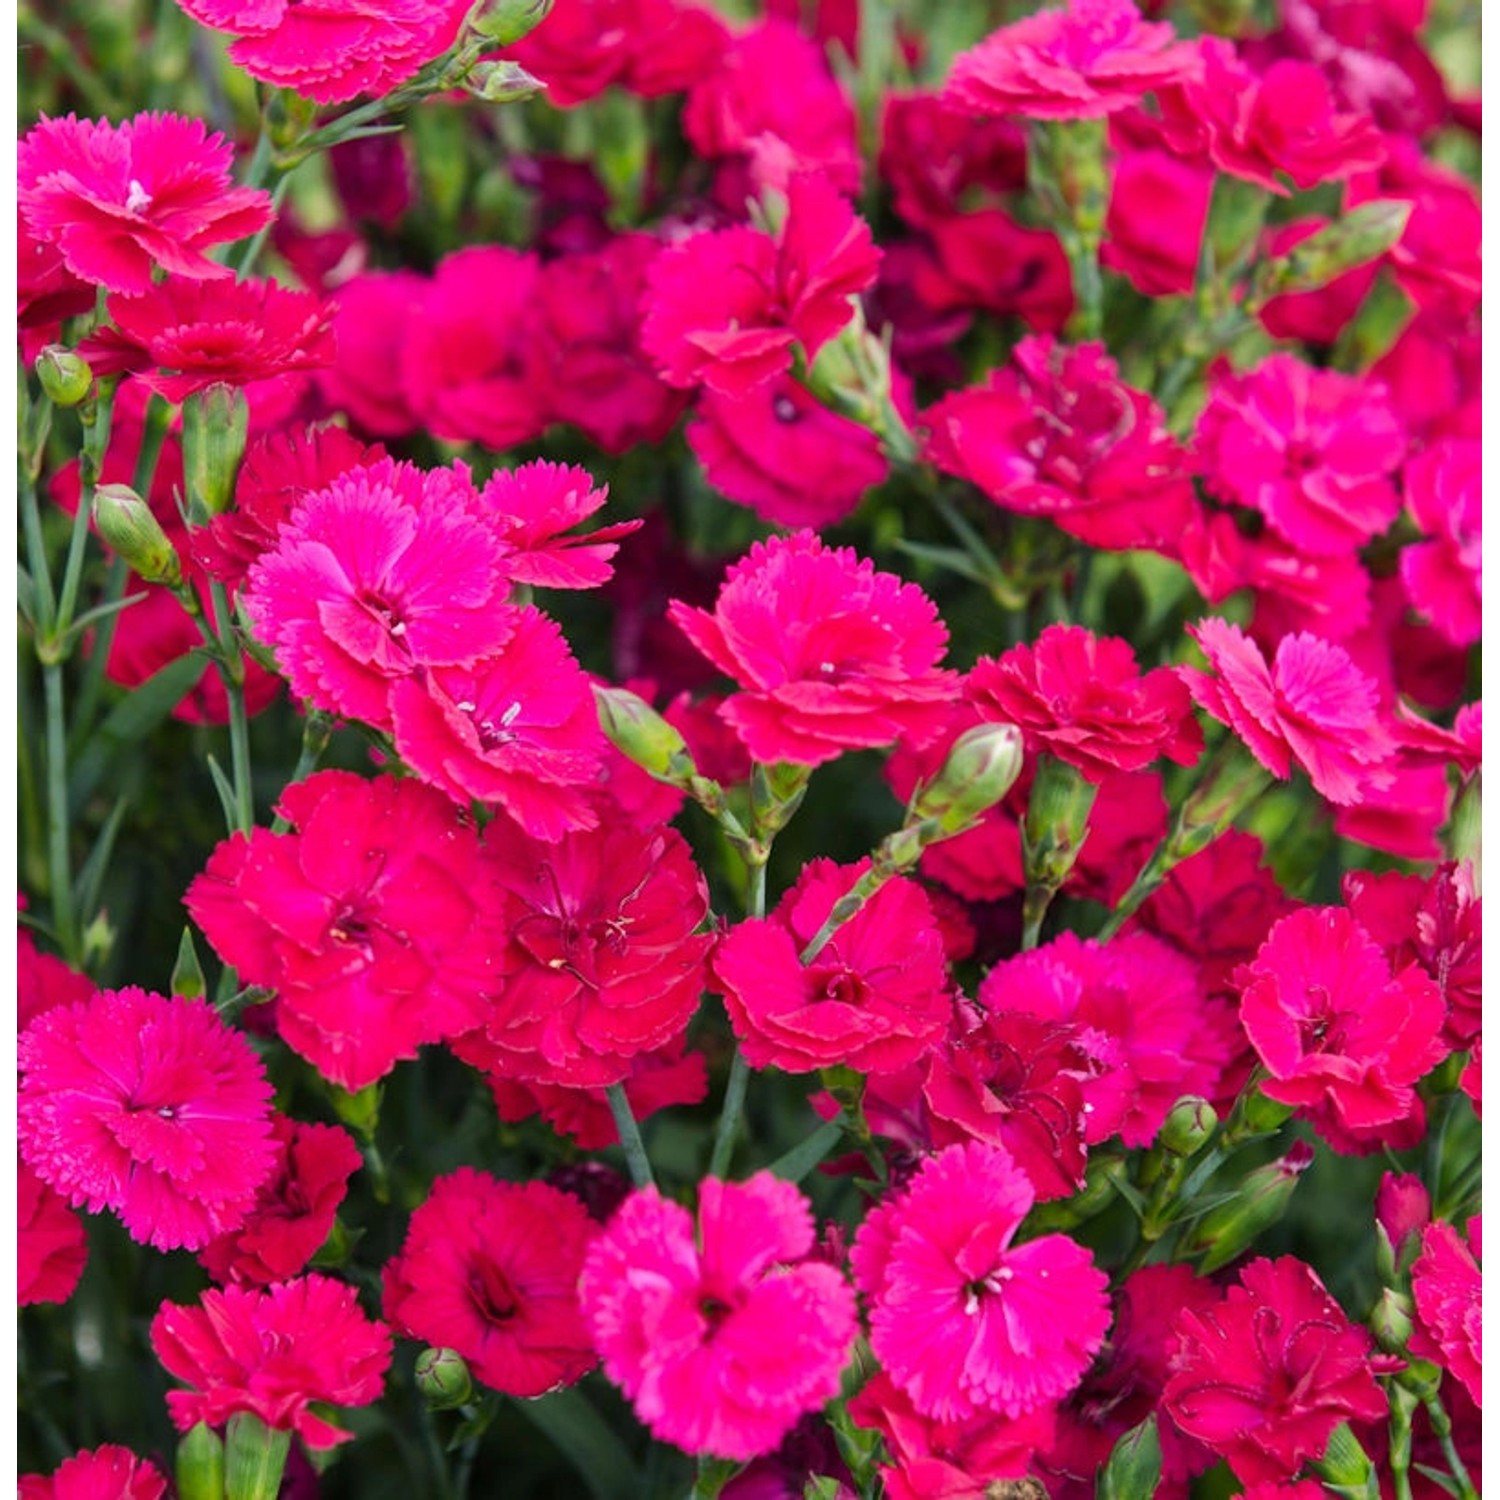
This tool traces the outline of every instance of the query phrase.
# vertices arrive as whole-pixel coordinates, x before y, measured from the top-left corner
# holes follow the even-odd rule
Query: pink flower
[[[1012,1247],[1011,1240],[1034,1201],[1029,1180],[1003,1148],[977,1142],[948,1148],[926,1161],[904,1190],[871,1211],[857,1233],[850,1257],[857,1286],[870,1305],[870,1341],[877,1358],[920,1413],[942,1421],[961,1420],[979,1411],[997,1411],[1013,1419],[1064,1395],[1077,1384],[1102,1342],[1111,1320],[1104,1276],[1086,1251],[1062,1234],[1046,1234]]]
[[[220,843],[184,901],[216,950],[246,982],[275,990],[277,1028],[284,1041],[334,1082],[354,1091],[377,1080],[418,1049],[475,1024],[484,1011],[481,996],[496,974],[490,923],[496,902],[481,872],[477,835],[445,797],[413,780],[382,777],[368,782],[350,772],[322,771],[286,789],[277,808],[294,829],[281,835],[262,828]]]
[[[579,1198],[541,1182],[511,1183],[465,1168],[436,1180],[426,1201],[413,1214],[401,1251],[384,1269],[384,1313],[399,1334],[460,1352],[480,1382],[515,1397],[532,1398],[577,1381],[598,1361],[579,1304],[578,1279],[596,1228]]]
[[[317,375],[320,392],[334,410],[347,412],[356,430],[381,438],[401,438],[415,432],[421,424],[406,391],[404,359],[407,336],[423,319],[429,284],[428,279],[410,270],[362,272],[341,283],[338,289],[338,311],[334,321],[336,346],[332,362]]]
[[[1407,508],[1426,538],[1405,548],[1401,552],[1401,576],[1412,603],[1452,644],[1465,647],[1480,639],[1482,598],[1481,507],[1481,444],[1447,438],[1408,463],[1403,475]]]
[[[1366,786],[1380,787],[1389,777],[1385,765],[1394,745],[1378,719],[1375,683],[1358,670],[1342,648],[1304,632],[1282,638],[1269,668],[1258,647],[1235,625],[1210,616],[1187,628],[1207,656],[1217,676],[1187,667],[1178,668],[1199,706],[1233,729],[1263,766],[1275,776],[1286,780],[1294,762],[1306,769],[1315,788],[1332,802],[1344,806],[1358,801]]]
[[[239,386],[281,374],[312,369],[330,362],[333,352],[331,325],[334,308],[311,294],[289,290],[268,279],[220,283],[169,277],[138,296],[111,301],[110,312],[116,326],[99,328],[78,349],[97,375],[130,371],[148,388],[174,404],[216,382]]]
[[[922,887],[900,876],[888,881],[805,964],[800,955],[840,900],[869,868],[868,859],[847,867],[819,858],[808,863],[769,919],[743,921],[723,937],[713,960],[714,978],[747,1061],[754,1067],[775,1066],[794,1073],[841,1065],[866,1073],[892,1072],[917,1060],[934,1045],[952,1015],[952,993],[941,937]]]
[[[810,1258],[815,1239],[811,1209],[796,1187],[763,1171],[741,1184],[707,1178],[700,1184],[698,1224],[686,1209],[647,1188],[628,1197],[589,1251],[579,1286],[584,1315],[608,1375],[631,1399],[638,1417],[656,1437],[693,1453],[745,1460],[773,1451],[805,1412],[814,1411],[838,1393],[842,1369],[857,1329],[854,1293],[835,1266]]]
[[[1035,334],[1060,334],[1074,307],[1071,272],[1059,239],[1051,229],[1022,226],[1000,207],[936,218],[924,226],[936,260],[922,260],[915,276],[915,291],[927,308],[936,312],[980,308],[1001,317],[1017,316]]]
[[[132,1238],[160,1249],[195,1248],[242,1221],[274,1167],[275,1147],[270,1134],[270,1088],[261,1062],[247,1042],[202,1001],[165,997],[134,988],[97,992],[89,1002],[50,1009],[34,1021],[20,1040],[19,1135],[22,1155],[43,1181],[92,1214],[108,1208],[118,1214]]]
[[[1177,1427],[1225,1456],[1242,1483],[1285,1481],[1293,1478],[1306,1460],[1321,1457],[1331,1432],[1344,1420],[1383,1420],[1388,1406],[1368,1367],[1373,1344],[1368,1332],[1351,1324],[1309,1266],[1291,1257],[1251,1261],[1217,1307],[1185,1310],[1176,1323],[1180,1339],[1162,1402]]]
[[[1459,1077],[1459,1088],[1471,1100],[1477,1118],[1482,1115],[1482,1037],[1476,1036],[1467,1062]]]
[[[955,59],[944,92],[944,101],[982,116],[1020,114],[1043,119],[1096,118],[1132,104],[1149,92],[1198,73],[1202,67],[1194,47],[1177,39],[1170,23],[1144,22],[1132,0],[1072,0],[1062,9],[1040,11],[1001,29]]]
[[[161,1500],[166,1492],[166,1481],[154,1466],[121,1446],[106,1443],[95,1449],[80,1451],[64,1461],[52,1475],[26,1474],[19,1477],[18,1500]]]
[[[468,7],[462,0],[389,0],[375,6],[355,4],[352,0],[178,0],[185,12],[204,25],[240,35],[228,48],[229,59],[252,77],[324,104],[343,103],[361,94],[386,95],[444,52],[454,41]]]
[[[88,1251],[86,1232],[81,1218],[69,1208],[65,1199],[42,1181],[21,1159],[17,1162],[17,1306],[66,1302],[75,1290],[86,1264]]]
[[[948,638],[935,607],[918,587],[879,571],[848,548],[828,549],[811,532],[759,542],[727,574],[713,614],[673,600],[669,615],[699,651],[742,687],[720,710],[757,761],[816,765],[837,757],[844,749],[880,746],[909,733],[920,739],[937,724],[942,704],[954,693],[956,674],[937,668]]]
[[[1126,276],[1137,289],[1151,297],[1184,295],[1192,291],[1209,208],[1214,175],[1201,161],[1187,161],[1145,142],[1120,152],[1114,166],[1101,264]]]
[[[1276,924],[1256,956],[1237,976],[1242,984],[1241,1021],[1271,1077],[1261,1086],[1268,1097],[1301,1108],[1316,1124],[1327,1115],[1340,1127],[1357,1131],[1403,1118],[1414,1098],[1412,1085],[1447,1053],[1440,1038],[1444,1004],[1435,984],[1414,964],[1395,974],[1374,942],[1343,908],[1309,908],[1296,911]]]
[[[150,1325],[152,1348],[169,1373],[192,1388],[167,1393],[168,1412],[179,1431],[186,1432],[200,1421],[219,1427],[237,1412],[251,1412],[272,1429],[295,1431],[311,1449],[330,1449],[354,1436],[314,1411],[312,1405],[361,1406],[380,1399],[392,1350],[388,1328],[364,1317],[352,1287],[322,1275],[309,1275],[261,1290],[237,1286],[206,1290],[195,1307],[164,1303]]]
[[[37,239],[56,244],[69,271],[112,291],[130,294],[149,293],[155,268],[191,280],[228,279],[231,269],[204,254],[205,249],[251,235],[266,226],[273,215],[269,193],[229,185],[233,151],[221,134],[209,134],[202,121],[160,112],[139,114],[117,126],[101,121],[42,118],[18,143],[18,206]]]
[[[1220,373],[1198,427],[1197,441],[1210,486],[1221,496],[1261,511],[1269,526],[1301,552],[1322,556],[1352,551],[1393,522],[1401,504],[1390,478],[1406,454],[1407,436],[1383,386],[1371,381],[1313,368],[1291,355],[1273,355],[1246,375]]]

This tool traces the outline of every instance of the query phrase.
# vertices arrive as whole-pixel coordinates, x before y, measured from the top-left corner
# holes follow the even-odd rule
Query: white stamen
[[[150,205],[151,198],[139,180],[133,178],[129,181],[127,198],[125,204],[128,211],[138,212]]]

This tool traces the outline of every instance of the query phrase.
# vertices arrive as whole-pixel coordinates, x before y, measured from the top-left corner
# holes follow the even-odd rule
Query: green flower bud
[[[1158,1139],[1164,1150],[1180,1158],[1190,1157],[1203,1147],[1211,1137],[1218,1124],[1217,1114],[1206,1100],[1197,1096],[1183,1096],[1172,1108],[1162,1126]]]
[[[1413,1330],[1413,1306],[1411,1298],[1388,1286],[1383,1291],[1370,1315],[1370,1326],[1381,1349],[1388,1353],[1398,1354],[1404,1351]]]
[[[182,408],[182,442],[184,474],[189,499],[188,516],[190,524],[202,525],[231,507],[247,437],[249,410],[243,389],[217,382],[188,397]]]
[[[199,1421],[178,1444],[175,1456],[174,1469],[179,1500],[225,1500],[225,1455],[223,1442],[207,1423]]]
[[[93,385],[93,375],[87,363],[73,351],[62,345],[50,344],[43,348],[36,360],[34,368],[44,391],[55,406],[66,408],[74,407],[84,400]]]
[[[1088,819],[1098,790],[1097,785],[1087,780],[1078,770],[1053,756],[1039,756],[1023,828],[1023,849],[1027,884],[1057,890],[1073,868],[1087,832]]]
[[[146,503],[129,486],[117,484],[99,485],[94,493],[92,508],[94,523],[104,541],[146,581],[175,587],[182,582],[181,564],[175,549]]]
[[[1193,1227],[1184,1246],[1188,1255],[1201,1256],[1199,1273],[1209,1275],[1240,1256],[1257,1237],[1283,1217],[1300,1178],[1313,1159],[1313,1148],[1304,1142],[1296,1142],[1283,1158],[1250,1172],[1239,1185],[1232,1198],[1206,1213]]]
[[[286,1459],[290,1448],[291,1431],[270,1428],[255,1414],[242,1411],[232,1416],[227,1424],[225,1450],[226,1500],[277,1500]]]
[[[684,787],[697,771],[685,741],[679,732],[643,699],[624,688],[595,684],[593,689],[601,727],[607,738],[628,758],[656,779]]]
[[[1021,770],[1024,746],[1020,730],[1011,724],[981,724],[959,735],[935,779],[917,792],[907,822],[936,821],[944,837],[963,832],[1011,789]]]
[[[1358,206],[1333,223],[1297,245],[1285,255],[1270,261],[1260,273],[1268,295],[1305,292],[1323,287],[1347,271],[1363,265],[1386,253],[1400,241],[1411,213],[1412,203],[1398,200],[1378,200]]]
[[[336,1086],[330,1087],[329,1092],[333,1107],[341,1122],[349,1126],[365,1141],[373,1140],[377,1128],[383,1090],[381,1084],[375,1083],[353,1093]]]
[[[468,18],[467,24],[470,30],[500,46],[510,45],[528,34],[546,18],[552,8],[553,0],[491,0],[488,4],[476,8]]]
[[[1362,1497],[1371,1492],[1371,1482],[1374,1472],[1372,1463],[1347,1423],[1341,1423],[1331,1434],[1324,1456],[1312,1465],[1329,1490],[1337,1495]]]
[[[473,97],[485,103],[509,103],[526,99],[544,91],[545,83],[517,64],[507,60],[491,60],[477,63],[463,79],[463,88]]]
[[[1162,1452],[1155,1417],[1148,1417],[1145,1421],[1125,1433],[1116,1444],[1100,1476],[1097,1491],[1098,1500],[1130,1500],[1154,1494],[1161,1474]]]
[[[415,1365],[415,1380],[418,1391],[431,1410],[450,1410],[466,1404],[472,1398],[473,1386],[468,1366],[462,1356],[454,1349],[428,1347],[418,1355]]]

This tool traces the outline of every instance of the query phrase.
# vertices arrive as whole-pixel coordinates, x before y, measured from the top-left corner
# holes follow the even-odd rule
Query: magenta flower
[[[1104,1339],[1110,1320],[1106,1278],[1085,1250],[1062,1234],[1045,1234],[1014,1247],[1010,1241],[1035,1200],[1028,1178],[1003,1148],[978,1142],[948,1148],[926,1161],[904,1190],[873,1210],[858,1230],[850,1258],[857,1286],[870,1305],[870,1341],[877,1358],[920,1413],[946,1422],[993,1410],[1014,1418],[1063,1396],[1077,1384]]]
[[[421,323],[428,295],[429,279],[413,271],[398,270],[382,272],[361,272],[340,284],[334,328],[336,347],[332,363],[317,375],[320,392],[333,410],[347,412],[356,431],[382,438],[401,438],[417,431],[421,424],[408,397],[404,377],[404,356],[407,333]]]
[[[881,746],[908,734],[921,738],[936,728],[958,682],[954,673],[937,668],[948,638],[935,606],[918,587],[881,572],[846,548],[828,549],[810,531],[759,542],[728,572],[713,614],[673,600],[669,615],[699,651],[741,685],[720,710],[757,761],[818,765],[847,749]]]
[[[1372,1339],[1364,1329],[1352,1325],[1309,1266],[1291,1257],[1250,1262],[1218,1306],[1184,1311],[1175,1323],[1180,1339],[1163,1396],[1163,1407],[1180,1429],[1224,1456],[1242,1483],[1291,1480],[1306,1460],[1321,1457],[1333,1429],[1346,1420],[1375,1421],[1386,1417],[1387,1403],[1371,1372]]]
[[[128,295],[150,292],[155,268],[192,280],[229,279],[231,270],[203,253],[210,247],[253,234],[267,225],[273,215],[268,192],[231,186],[232,149],[220,134],[209,135],[203,122],[165,113],[142,113],[115,126],[103,121],[42,118],[18,143],[18,203],[22,216],[39,240],[57,245],[68,270],[82,279]]]
[[[1480,639],[1482,607],[1482,566],[1481,447],[1479,442],[1445,438],[1411,461],[1404,472],[1406,506],[1426,538],[1401,550],[1401,576],[1411,602],[1454,646],[1467,646]]]
[[[481,1383],[515,1397],[532,1398],[577,1381],[598,1361],[579,1304],[578,1279],[596,1227],[579,1198],[542,1182],[511,1183],[465,1167],[438,1180],[412,1217],[401,1251],[384,1268],[384,1312],[397,1333],[461,1353]]]
[[[1427,1225],[1422,1233],[1422,1251],[1412,1268],[1412,1290],[1424,1340],[1413,1343],[1412,1353],[1437,1360],[1465,1386],[1477,1406],[1482,1405],[1482,1278],[1477,1259],[1480,1253],[1481,1220],[1477,1216],[1467,1223],[1467,1246],[1453,1225],[1440,1220]]]
[[[1136,102],[1147,93],[1201,72],[1201,62],[1193,45],[1178,41],[1171,23],[1145,22],[1132,0],[1070,0],[1066,7],[1041,11],[1005,27],[955,59],[943,95],[945,102],[980,116],[1018,114],[1045,119],[1076,119],[1102,116]]]
[[[638,1417],[657,1437],[693,1453],[745,1460],[773,1451],[805,1412],[816,1410],[835,1395],[857,1326],[854,1293],[835,1266],[813,1259],[814,1227],[810,1206],[794,1186],[763,1171],[742,1184],[708,1178],[702,1182],[697,1226],[687,1210],[650,1189],[631,1194],[590,1249],[579,1285],[584,1314],[607,1373],[632,1401]]]
[[[18,1500],[159,1500],[166,1494],[166,1481],[152,1464],[119,1445],[105,1444],[95,1449],[81,1451],[66,1459],[51,1476],[24,1474],[19,1476]]]
[[[1394,748],[1389,734],[1379,721],[1377,688],[1342,648],[1304,632],[1282,638],[1269,668],[1259,648],[1235,625],[1210,616],[1187,628],[1206,654],[1217,676],[1190,668],[1178,668],[1199,706],[1235,730],[1260,763],[1275,776],[1286,780],[1295,761],[1307,771],[1315,788],[1332,802],[1343,806],[1357,802],[1366,786],[1381,787],[1389,777],[1385,764]]]
[[[311,1449],[330,1449],[354,1436],[312,1409],[316,1405],[361,1406],[380,1399],[391,1354],[391,1336],[385,1325],[365,1318],[352,1287],[322,1275],[309,1275],[261,1290],[236,1286],[205,1290],[197,1306],[164,1303],[151,1323],[152,1348],[169,1373],[192,1388],[167,1393],[168,1412],[179,1431],[187,1432],[200,1421],[220,1427],[238,1412],[252,1413],[272,1429],[295,1431]]]
[[[16,1222],[17,1226],[17,1305],[22,1307],[38,1303],[64,1303],[71,1297],[85,1268],[88,1252],[85,1224],[61,1195],[45,1184],[23,1160],[17,1162]]]

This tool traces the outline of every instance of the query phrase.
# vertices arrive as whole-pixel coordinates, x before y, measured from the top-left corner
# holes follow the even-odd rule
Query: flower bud
[[[1375,1198],[1374,1208],[1377,1236],[1377,1266],[1383,1282],[1391,1283],[1408,1270],[1420,1252],[1422,1231],[1431,1219],[1431,1202],[1425,1186],[1415,1174],[1398,1174],[1387,1172],[1382,1177]]]
[[[1380,1348],[1387,1353],[1398,1354],[1404,1351],[1413,1330],[1413,1305],[1410,1297],[1387,1286],[1371,1312],[1370,1326]]]
[[[175,1453],[174,1470],[179,1500],[225,1500],[225,1457],[223,1441],[206,1422],[199,1421],[180,1442]]]
[[[182,408],[182,446],[185,481],[189,499],[189,523],[200,526],[229,509],[233,501],[238,473],[246,445],[249,411],[247,399],[242,389],[218,382],[188,397]]]
[[[1370,1492],[1374,1472],[1372,1462],[1353,1433],[1348,1423],[1344,1422],[1333,1430],[1322,1460],[1315,1460],[1312,1466],[1324,1482],[1326,1488],[1336,1495],[1363,1496]]]
[[[546,18],[552,8],[553,0],[491,0],[481,10],[478,6],[468,19],[468,26],[475,33],[500,46],[510,45],[528,34]]]
[[[128,485],[106,484],[95,489],[92,507],[93,520],[101,538],[146,581],[175,587],[182,582],[181,564],[175,549],[147,504]]]
[[[473,1386],[468,1366],[462,1356],[454,1349],[429,1347],[419,1354],[415,1363],[415,1380],[418,1391],[431,1410],[449,1410],[464,1405],[472,1398]]]
[[[1099,788],[1073,767],[1050,755],[1039,756],[1023,828],[1023,850],[1027,884],[1057,890],[1070,874],[1087,833],[1088,818]]]
[[[1023,757],[1023,742],[1020,730],[1011,724],[988,723],[975,726],[958,737],[934,780],[919,790],[907,819],[908,823],[936,820],[944,837],[958,834],[971,827],[980,815],[1007,794],[1019,775]]]
[[[1297,245],[1285,255],[1271,260],[1261,273],[1272,295],[1305,292],[1321,288],[1346,272],[1378,258],[1395,246],[1402,237],[1413,206],[1409,201],[1377,200],[1359,206]]]
[[[1172,1108],[1162,1126],[1158,1139],[1164,1150],[1179,1158],[1191,1157],[1209,1140],[1218,1124],[1217,1114],[1206,1100],[1197,1096],[1183,1096]]]
[[[656,779],[678,786],[685,786],[697,770],[685,741],[679,732],[643,699],[624,688],[596,684],[593,688],[601,728],[608,739],[628,758]]]
[[[369,1084],[355,1093],[336,1086],[330,1087],[329,1093],[334,1110],[341,1122],[353,1129],[359,1137],[367,1142],[373,1140],[378,1125],[383,1089],[381,1083]]]
[[[1128,1431],[1119,1439],[1099,1477],[1097,1500],[1133,1500],[1137,1497],[1154,1495],[1161,1475],[1162,1453],[1155,1417],[1147,1417],[1143,1422]]]
[[[1301,1176],[1314,1158],[1313,1148],[1305,1142],[1296,1142],[1283,1158],[1250,1172],[1238,1186],[1232,1197],[1204,1215],[1191,1230],[1185,1248],[1188,1254],[1201,1256],[1199,1274],[1211,1274],[1242,1254],[1260,1234],[1282,1219]]]
[[[87,363],[73,351],[60,344],[49,344],[43,348],[36,360],[34,367],[43,390],[56,407],[71,408],[83,401],[93,385],[93,375]]]
[[[463,88],[473,97],[485,103],[507,103],[523,100],[544,91],[545,84],[517,63],[504,59],[478,62],[463,79]]]
[[[290,1445],[291,1431],[269,1428],[259,1416],[247,1411],[239,1411],[229,1418],[226,1430],[225,1455],[226,1495],[236,1500],[276,1500]]]

